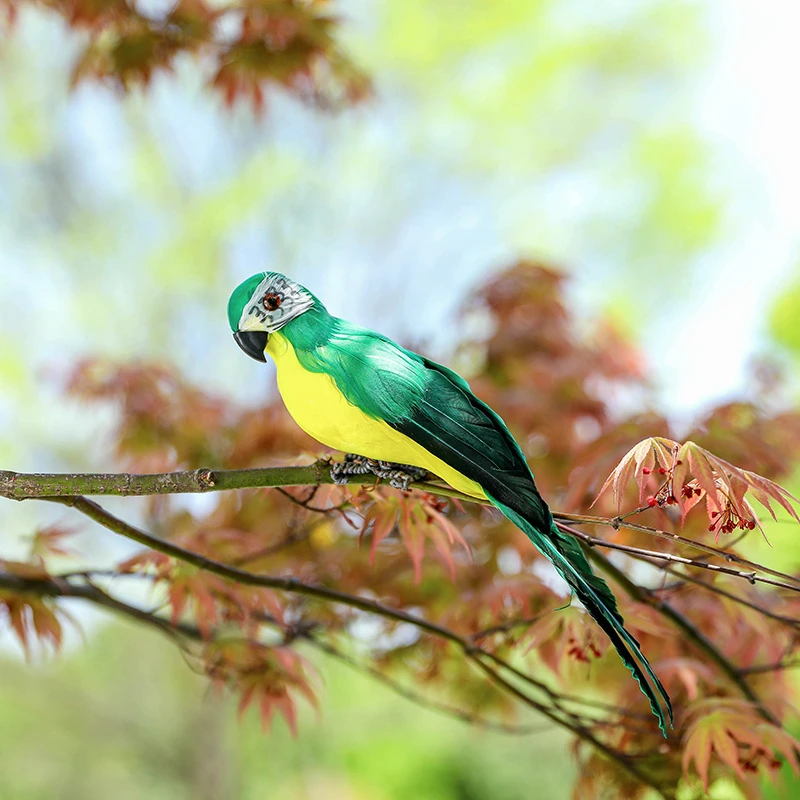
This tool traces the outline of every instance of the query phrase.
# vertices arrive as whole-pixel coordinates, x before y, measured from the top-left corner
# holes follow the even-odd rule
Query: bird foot
[[[330,472],[334,483],[342,485],[347,483],[351,475],[373,474],[379,478],[388,481],[393,488],[407,491],[410,483],[424,479],[428,474],[427,470],[408,465],[372,459],[354,454],[345,454],[343,461],[331,463]]]

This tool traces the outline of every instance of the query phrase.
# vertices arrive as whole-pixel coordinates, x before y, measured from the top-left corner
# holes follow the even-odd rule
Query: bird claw
[[[370,471],[381,479],[387,480],[391,487],[405,491],[408,491],[410,483],[422,480],[428,475],[426,470],[409,465],[393,463],[393,462],[369,460]]]
[[[338,485],[344,485],[348,483],[350,476],[357,475],[366,474],[371,471],[367,464],[368,460],[363,457],[353,454],[347,453],[342,461],[335,461],[330,464],[330,472],[333,482]]]
[[[339,485],[347,484],[350,477],[354,475],[373,474],[379,478],[388,481],[393,488],[408,491],[409,484],[424,479],[428,474],[427,470],[408,465],[372,459],[354,454],[345,454],[343,461],[332,463],[330,469],[331,476],[334,482]]]

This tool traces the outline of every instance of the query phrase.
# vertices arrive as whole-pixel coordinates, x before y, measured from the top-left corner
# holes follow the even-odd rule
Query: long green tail
[[[663,734],[667,737],[665,716],[659,701],[659,694],[666,707],[671,727],[673,723],[673,712],[669,696],[641,650],[637,640],[624,628],[624,620],[618,609],[615,597],[603,579],[594,574],[578,542],[560,531],[552,521],[549,533],[544,533],[517,512],[501,502],[489,497],[491,501],[528,536],[536,547],[547,557],[573,590],[590,615],[608,636],[624,664],[634,676],[642,692],[647,698]],[[648,679],[652,681],[658,692],[654,690]]]
[[[361,409],[376,407],[376,416],[444,462],[481,486],[489,500],[523,531],[549,560],[568,583],[589,613],[607,635],[647,698],[661,730],[666,737],[666,722],[661,700],[665,705],[672,723],[672,707],[666,691],[642,653],[637,642],[625,628],[613,594],[602,578],[594,575],[577,540],[559,531],[554,524],[549,508],[539,493],[524,454],[501,418],[473,394],[464,380],[450,370],[398,347],[373,333],[372,347],[377,347],[391,368],[366,369],[347,355],[353,348],[336,347],[329,363],[341,361],[359,380],[341,379],[337,384],[349,401]],[[416,367],[410,369],[415,385],[399,364],[403,358]],[[406,397],[399,412],[396,397]],[[360,393],[353,393],[354,383]]]

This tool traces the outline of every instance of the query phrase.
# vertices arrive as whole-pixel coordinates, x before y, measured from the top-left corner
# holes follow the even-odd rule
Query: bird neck
[[[336,329],[337,318],[333,317],[320,303],[316,303],[314,306],[285,325],[280,332],[288,341],[296,352],[308,352],[324,346],[330,339]]]

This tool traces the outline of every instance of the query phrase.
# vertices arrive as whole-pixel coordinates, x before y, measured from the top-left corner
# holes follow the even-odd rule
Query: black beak
[[[268,339],[268,333],[265,331],[237,331],[233,336],[237,344],[247,355],[256,360],[262,362],[266,362],[266,358],[264,352]]]

